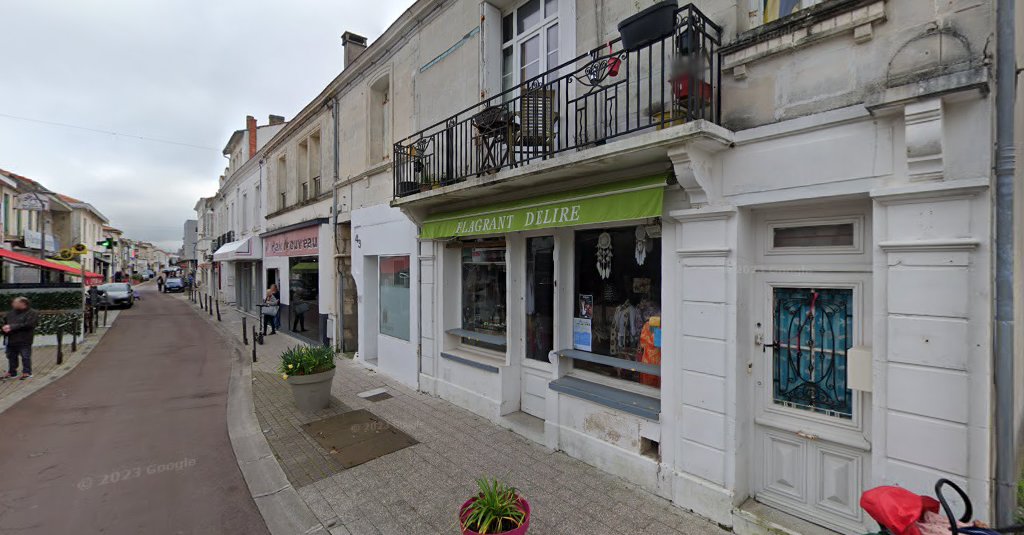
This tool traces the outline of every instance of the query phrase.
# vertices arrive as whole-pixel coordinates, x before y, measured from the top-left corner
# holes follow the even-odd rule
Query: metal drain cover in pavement
[[[373,402],[377,402],[392,398],[393,396],[385,392],[380,393],[376,394],[366,397],[367,400]]]
[[[341,464],[346,468],[351,468],[418,443],[415,439],[368,411],[363,409],[348,412],[332,417],[302,425],[302,428]]]

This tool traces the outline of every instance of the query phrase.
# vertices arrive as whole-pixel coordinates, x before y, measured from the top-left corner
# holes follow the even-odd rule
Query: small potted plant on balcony
[[[462,505],[459,512],[460,527],[462,535],[524,535],[528,532],[531,511],[529,504],[516,489],[494,479],[481,478],[476,480],[479,492]]]
[[[301,411],[310,413],[327,407],[330,403],[332,379],[335,373],[334,352],[332,348],[327,346],[318,346],[300,345],[286,350],[281,356],[280,372],[291,388],[296,404]]]
[[[666,0],[657,3],[621,21],[618,25],[623,48],[629,51],[635,51],[643,48],[648,45],[659,41],[672,35],[675,30],[675,18],[674,14],[677,7],[677,0]]]

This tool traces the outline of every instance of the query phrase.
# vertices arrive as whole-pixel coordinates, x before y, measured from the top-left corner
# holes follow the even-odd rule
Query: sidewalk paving
[[[721,528],[635,486],[559,452],[555,452],[440,399],[412,390],[351,360],[339,358],[330,407],[313,415],[302,414],[295,406],[288,386],[276,370],[279,354],[287,347],[301,343],[285,334],[265,337],[266,344],[257,346],[258,362],[253,365],[253,401],[262,430],[293,487],[331,534],[374,535],[457,534],[456,509],[475,491],[475,478],[492,475],[517,487],[532,505],[531,534],[703,534],[726,533]],[[420,443],[347,470],[300,428],[302,424],[358,409],[367,409],[415,438]],[[234,332],[237,343],[241,343],[241,314],[223,305],[221,326]],[[383,387],[393,397],[376,402],[357,397],[358,393]],[[243,348],[248,356],[252,346]]]
[[[85,339],[78,338],[77,351],[71,352],[71,336],[66,336],[63,341],[63,363],[58,366],[56,362],[57,358],[57,346],[36,346],[32,348],[32,366],[33,378],[26,380],[9,379],[0,381],[0,413],[27,396],[53,382],[72,370],[92,349],[113,325],[120,311],[109,310],[105,328],[102,321],[96,333],[87,335]],[[0,360],[0,374],[7,371],[8,364],[4,356]],[[0,347],[0,353],[5,348]]]

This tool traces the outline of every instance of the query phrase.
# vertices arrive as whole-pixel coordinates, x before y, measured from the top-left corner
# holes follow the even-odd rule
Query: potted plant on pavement
[[[481,478],[476,480],[479,493],[464,503],[459,510],[460,527],[462,535],[524,535],[528,532],[531,511],[529,504],[516,489],[494,479]]]
[[[313,412],[327,407],[330,402],[332,380],[335,373],[334,352],[332,348],[327,346],[318,346],[300,345],[286,350],[281,356],[281,362],[279,370],[290,386],[297,406],[304,412]]]

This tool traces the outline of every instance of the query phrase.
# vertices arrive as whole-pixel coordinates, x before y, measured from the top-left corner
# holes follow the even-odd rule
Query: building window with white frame
[[[369,163],[373,165],[389,159],[393,149],[391,135],[391,98],[390,75],[383,75],[370,85],[369,120]]]
[[[506,346],[507,320],[507,283],[506,248],[504,242],[481,242],[463,242],[461,254],[462,296],[462,330],[467,332],[463,337],[463,343],[489,350],[504,352]]]
[[[504,14],[502,22],[502,91],[508,90],[542,73],[559,65],[559,47],[558,0],[529,0]]]
[[[410,256],[390,256],[380,258],[379,263],[379,330],[381,334],[407,341],[410,341],[410,295],[411,291],[410,276]]]
[[[573,349],[611,359],[575,359],[574,368],[608,377],[660,388],[661,340],[661,244],[660,231],[652,232],[648,225],[579,230],[575,234],[575,263],[573,335]]]

